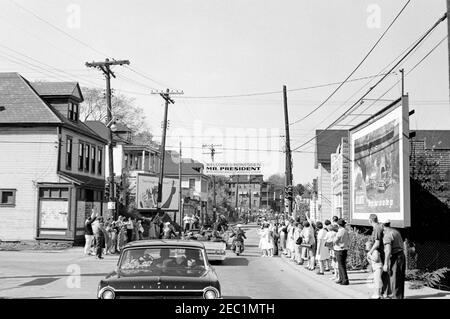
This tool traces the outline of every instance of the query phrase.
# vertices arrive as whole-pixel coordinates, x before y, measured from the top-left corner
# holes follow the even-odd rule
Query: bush
[[[440,286],[442,286],[441,282],[445,277],[446,273],[450,271],[450,269],[446,267],[431,271],[424,271],[416,269],[406,271],[406,280],[412,282],[412,289],[416,288],[420,288],[422,286],[426,286],[432,288],[436,288],[440,289]]]
[[[367,253],[365,248],[366,242],[370,240],[371,236],[363,234],[355,228],[351,228],[347,230],[349,230],[350,240],[350,247],[348,251],[347,264],[347,270],[359,270],[366,269],[369,264],[367,257]]]

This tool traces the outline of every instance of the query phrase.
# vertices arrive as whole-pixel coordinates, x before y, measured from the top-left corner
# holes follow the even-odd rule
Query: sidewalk
[[[331,272],[328,272],[323,275],[317,275],[316,271],[309,271],[302,265],[298,265],[286,257],[282,256],[280,259],[291,266],[296,268],[302,275],[316,281],[318,284],[327,286],[331,289],[338,290],[344,294],[351,295],[356,299],[369,299],[373,293],[373,274],[365,271],[348,271],[348,273],[350,284],[346,286],[339,285],[330,279],[332,276]],[[435,289],[427,287],[425,287],[418,289],[409,289],[410,283],[406,281],[405,286],[405,299],[450,299],[450,292]]]

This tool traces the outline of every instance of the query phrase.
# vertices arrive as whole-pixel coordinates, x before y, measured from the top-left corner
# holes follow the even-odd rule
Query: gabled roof
[[[315,150],[315,168],[317,168],[319,163],[328,164],[326,163],[331,163],[331,154],[336,152],[336,147],[340,144],[342,137],[348,137],[348,130],[316,130],[316,137],[317,137],[315,141],[316,145]]]
[[[450,150],[450,130],[416,130],[416,136],[411,140],[416,141],[425,141],[425,149],[441,149]]]
[[[29,82],[17,73],[0,73],[0,106],[4,107],[4,111],[0,111],[0,123],[62,123],[61,119],[53,112],[32,87]]]
[[[0,106],[4,106],[4,110],[0,112],[0,124],[15,125],[23,125],[28,124],[32,125],[45,124],[52,124],[59,125],[84,134],[90,137],[105,143],[107,141],[99,136],[83,123],[79,121],[75,122],[69,120],[43,99],[28,81],[17,73],[0,73]],[[47,85],[56,83],[50,82],[46,82]]]
[[[109,139],[109,130],[103,122],[99,121],[87,121],[83,123],[91,130],[104,139],[108,141]],[[114,141],[129,144],[129,142],[124,139],[121,138],[115,134],[113,134],[113,137]]]
[[[76,99],[81,103],[84,99],[82,95],[81,90],[77,82],[32,82],[31,85],[40,96],[45,97],[72,97]]]

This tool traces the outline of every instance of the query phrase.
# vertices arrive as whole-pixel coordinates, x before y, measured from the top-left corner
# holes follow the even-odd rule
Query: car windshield
[[[119,271],[123,274],[130,274],[138,272],[142,272],[150,274],[158,274],[161,272],[172,272],[174,271],[194,274],[195,273],[203,272],[206,268],[206,263],[202,249],[198,248],[161,247],[157,247],[153,248],[129,248],[124,251],[119,264]]]

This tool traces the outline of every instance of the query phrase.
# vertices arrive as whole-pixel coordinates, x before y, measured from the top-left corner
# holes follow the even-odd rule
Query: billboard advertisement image
[[[409,226],[409,144],[408,140],[403,137],[410,132],[408,126],[404,121],[405,108],[399,100],[383,114],[350,131],[351,182],[351,219],[353,224],[367,225],[370,214],[375,214],[379,217],[383,216],[390,219],[393,225],[402,227]],[[408,111],[406,106],[406,122],[408,119]]]
[[[136,207],[140,210],[157,210],[158,185],[159,177],[147,175],[138,174],[136,184]],[[165,178],[163,179],[161,210],[178,210],[179,202],[179,184],[178,179],[170,178]]]

